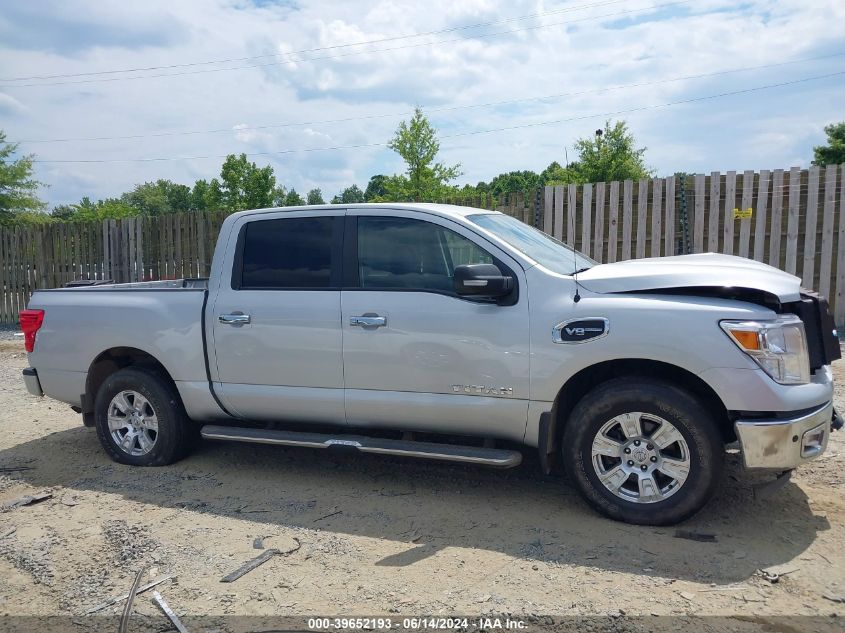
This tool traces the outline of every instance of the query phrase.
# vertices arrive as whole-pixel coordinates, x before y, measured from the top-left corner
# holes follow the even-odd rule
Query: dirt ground
[[[381,615],[394,617],[435,614],[594,615],[615,619],[622,615],[727,616],[756,630],[801,630],[803,626],[771,625],[784,615],[823,616],[816,624],[842,623],[845,605],[834,600],[845,592],[845,432],[834,434],[826,455],[798,471],[791,482],[769,499],[757,499],[734,454],[717,497],[682,529],[716,535],[715,543],[677,539],[674,528],[634,527],[599,518],[563,479],[542,477],[530,455],[520,469],[502,471],[374,456],[328,455],[307,450],[206,442],[190,457],[168,468],[140,469],[114,464],[100,448],[95,435],[66,405],[26,394],[19,372],[27,363],[20,341],[0,341],[0,502],[35,493],[52,493],[50,500],[0,513],[0,628],[14,629],[17,619],[4,616],[65,615],[73,626],[85,627],[84,614],[95,605],[127,591],[138,569],[146,569],[143,582],[166,574],[174,577],[156,587],[180,616],[218,616],[217,629],[227,628],[227,615]],[[280,554],[231,584],[219,579],[259,554],[259,545],[280,550]],[[143,630],[144,616],[162,618],[150,591],[137,597],[135,630]],[[845,363],[839,361],[838,407],[845,408]],[[781,574],[778,583],[765,580],[760,569]],[[100,612],[119,616],[122,603]],[[153,628],[168,629],[161,618]]]

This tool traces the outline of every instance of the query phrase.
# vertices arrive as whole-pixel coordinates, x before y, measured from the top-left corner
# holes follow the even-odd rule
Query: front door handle
[[[242,324],[249,324],[251,320],[250,315],[246,314],[224,314],[218,316],[218,321],[223,324],[237,325]]]
[[[361,316],[354,316],[350,317],[350,326],[373,327],[382,327],[387,325],[387,318],[383,316],[374,316],[365,315]]]

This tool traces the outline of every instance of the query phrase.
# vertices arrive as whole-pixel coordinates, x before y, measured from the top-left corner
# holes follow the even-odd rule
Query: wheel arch
[[[82,409],[83,421],[86,426],[94,426],[94,402],[99,388],[108,377],[117,371],[129,367],[137,367],[155,371],[172,386],[176,394],[180,394],[176,384],[167,368],[155,357],[147,351],[134,347],[122,346],[108,349],[100,353],[91,363],[87,371],[85,390],[82,400]]]
[[[650,359],[630,358],[604,361],[582,369],[569,378],[556,394],[551,414],[541,421],[539,448],[544,469],[551,470],[554,465],[560,443],[559,441],[573,408],[587,393],[600,384],[614,378],[633,376],[640,378],[652,378],[673,384],[688,391],[697,397],[712,414],[725,443],[736,440],[726,407],[714,389],[697,375],[688,370],[673,364]]]

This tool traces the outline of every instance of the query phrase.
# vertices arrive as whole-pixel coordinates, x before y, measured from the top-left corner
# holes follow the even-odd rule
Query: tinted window
[[[360,283],[365,288],[419,289],[453,292],[453,272],[455,267],[462,264],[493,263],[492,257],[473,242],[448,229],[435,224],[419,220],[400,218],[358,217],[358,252]]]
[[[331,281],[332,217],[310,217],[253,221],[247,224],[244,240],[241,288],[320,288],[329,286]]]

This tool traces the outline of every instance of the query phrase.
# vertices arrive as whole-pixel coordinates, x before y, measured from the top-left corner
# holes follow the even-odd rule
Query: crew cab
[[[842,425],[833,407],[832,363],[841,353],[825,299],[801,288],[797,277],[755,261],[713,253],[600,264],[519,220],[494,211],[443,205],[396,203],[249,210],[228,216],[220,230],[209,278],[84,286],[36,291],[20,317],[30,364],[23,374],[29,392],[69,403],[96,432],[104,449],[117,462],[139,466],[165,466],[185,456],[197,438],[349,450],[506,467],[518,466],[526,448],[539,451],[539,464],[546,473],[562,468],[590,505],[611,518],[642,524],[672,524],[688,518],[707,504],[723,472],[726,446],[738,443],[745,467],[783,475],[825,451],[830,432]]]

